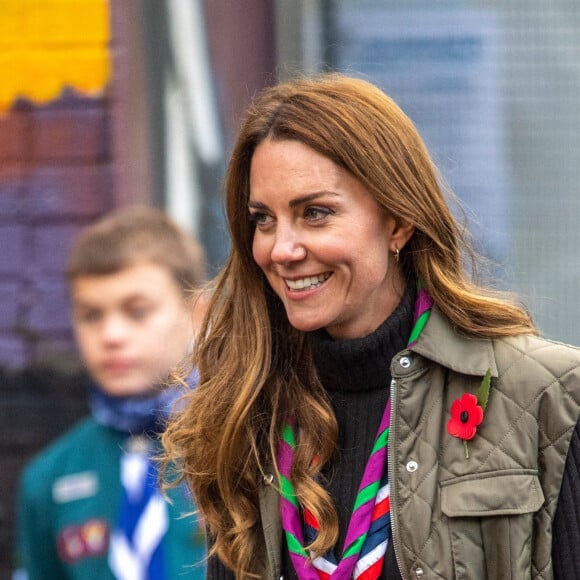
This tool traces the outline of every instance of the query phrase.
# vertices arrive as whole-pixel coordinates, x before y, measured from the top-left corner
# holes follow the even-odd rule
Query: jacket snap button
[[[412,473],[416,471],[418,468],[418,464],[416,461],[412,460],[406,464],[406,468],[408,472]]]
[[[405,356],[401,357],[399,364],[404,369],[408,369],[411,365],[411,361],[409,357]]]
[[[424,572],[422,568],[418,567],[415,570],[415,576],[418,578],[422,578],[424,574]]]
[[[266,474],[263,479],[265,484],[268,485],[270,485],[273,481],[274,477],[273,474]]]

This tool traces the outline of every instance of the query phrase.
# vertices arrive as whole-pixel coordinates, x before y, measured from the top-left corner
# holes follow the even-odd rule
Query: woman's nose
[[[286,263],[303,260],[306,256],[306,248],[303,240],[298,232],[294,228],[285,226],[283,227],[278,227],[271,253],[271,258],[273,262],[285,264]]]

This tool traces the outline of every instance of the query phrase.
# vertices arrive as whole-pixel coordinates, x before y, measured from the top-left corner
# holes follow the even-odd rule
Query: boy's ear
[[[394,253],[398,250],[401,251],[405,246],[411,237],[415,230],[415,227],[409,222],[401,218],[396,218],[394,228],[392,232],[390,243],[390,251]]]

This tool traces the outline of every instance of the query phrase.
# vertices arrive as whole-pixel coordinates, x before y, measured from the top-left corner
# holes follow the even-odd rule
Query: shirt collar
[[[434,306],[431,312],[429,319],[418,340],[411,350],[444,367],[463,374],[475,376],[483,376],[489,368],[492,377],[497,377],[498,373],[493,346],[493,341],[490,339],[470,337],[457,331],[443,314]]]

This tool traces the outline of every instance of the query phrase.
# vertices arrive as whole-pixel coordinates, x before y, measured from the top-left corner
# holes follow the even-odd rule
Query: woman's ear
[[[400,218],[395,219],[390,241],[390,251],[394,253],[403,249],[411,237],[415,230],[414,226],[409,222]]]

